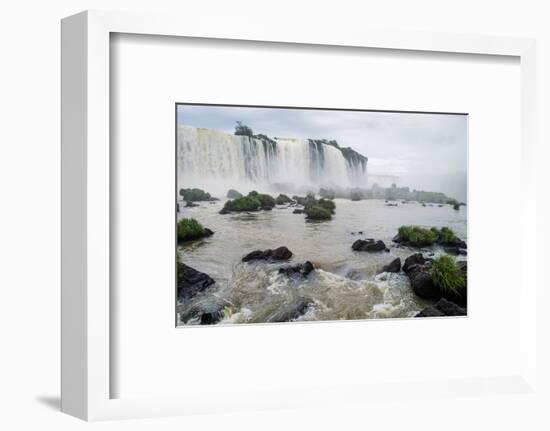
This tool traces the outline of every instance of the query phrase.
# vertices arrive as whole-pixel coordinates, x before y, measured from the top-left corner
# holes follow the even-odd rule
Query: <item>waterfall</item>
[[[287,189],[301,190],[308,189],[316,191],[320,187],[367,187],[366,158],[348,149],[346,154],[338,147],[319,141],[300,139],[238,136],[215,130],[185,126],[178,126],[177,149],[178,188],[186,188],[195,187],[204,189],[220,197],[224,196],[229,187],[246,192],[253,189],[264,190],[274,190],[281,185],[285,185]]]

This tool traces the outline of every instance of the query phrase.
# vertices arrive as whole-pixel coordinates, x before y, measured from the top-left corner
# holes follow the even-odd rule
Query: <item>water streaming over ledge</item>
[[[324,141],[316,141],[305,139],[277,138],[238,136],[214,130],[179,125],[177,141],[178,187],[200,187],[216,194],[224,194],[229,187],[245,190],[254,188],[269,189],[279,184],[291,184],[297,187],[308,187],[314,190],[320,187],[367,187],[367,158],[355,153],[345,155],[341,149]]]

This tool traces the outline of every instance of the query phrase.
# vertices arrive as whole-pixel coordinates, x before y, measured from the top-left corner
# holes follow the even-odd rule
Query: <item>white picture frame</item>
[[[230,24],[209,28],[198,21],[180,19],[168,16],[118,12],[86,11],[62,20],[62,353],[61,407],[65,413],[87,420],[101,420],[285,407],[322,405],[336,398],[363,400],[391,398],[398,392],[401,399],[414,399],[428,396],[514,393],[537,390],[536,348],[537,318],[536,310],[537,284],[535,273],[537,227],[535,221],[536,198],[535,179],[535,42],[530,39],[499,37],[366,30],[360,33],[334,34],[326,29],[304,33],[299,29],[265,25],[242,28]],[[305,387],[303,393],[288,396],[283,400],[274,393],[258,394],[221,404],[207,404],[199,400],[194,404],[184,404],[173,398],[138,399],[111,399],[110,394],[110,349],[116,349],[116,341],[110,337],[110,182],[110,85],[109,81],[110,37],[112,33],[277,42],[348,47],[380,48],[397,50],[513,56],[520,58],[521,76],[521,152],[522,156],[521,297],[520,304],[522,343],[522,374],[502,377],[458,380],[396,385],[381,384],[358,388]]]

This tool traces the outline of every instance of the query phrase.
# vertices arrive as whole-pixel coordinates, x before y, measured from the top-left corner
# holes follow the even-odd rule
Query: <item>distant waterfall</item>
[[[177,151],[178,188],[198,187],[222,196],[230,187],[246,192],[256,188],[260,190],[276,189],[278,185],[285,185],[296,190],[307,189],[315,190],[321,187],[367,187],[366,158],[355,153],[346,157],[341,149],[316,141],[296,139],[238,136],[214,130],[184,126],[178,127]]]

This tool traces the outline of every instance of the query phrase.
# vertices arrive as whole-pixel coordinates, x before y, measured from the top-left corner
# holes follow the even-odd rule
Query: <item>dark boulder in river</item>
[[[425,259],[421,253],[416,253],[406,258],[403,266],[403,270],[408,276],[414,293],[418,296],[425,299],[437,299],[441,298],[441,292],[434,284],[430,272],[432,260],[430,259]]]
[[[409,277],[413,291],[418,296],[425,299],[436,299],[441,298],[441,293],[439,289],[434,285],[433,280],[428,267],[427,269],[424,265],[409,273]]]
[[[254,260],[287,260],[292,257],[292,253],[287,247],[283,246],[273,250],[271,249],[263,250],[265,251],[257,250],[253,251],[242,258],[242,262],[246,262]]]
[[[426,261],[426,260],[421,253],[416,253],[406,258],[404,263],[403,266],[403,271],[408,274],[415,266],[419,265],[423,265]]]
[[[431,317],[454,316],[466,316],[467,314],[466,309],[461,307],[454,303],[443,298],[436,302],[435,304],[424,309],[414,317]]]
[[[178,301],[187,300],[192,298],[199,293],[202,292],[214,284],[216,283],[211,277],[206,274],[196,270],[193,268],[184,264],[178,264],[178,281],[177,285]]]
[[[219,214],[226,215],[224,214],[229,214],[232,212],[226,209],[227,208],[222,208],[219,212]]]
[[[391,262],[387,265],[384,266],[382,272],[391,272],[398,273],[401,269],[401,259],[398,257]]]
[[[222,320],[224,316],[224,307],[219,304],[208,304],[201,310],[202,312],[200,319],[200,325],[206,325],[215,324]]]
[[[307,261],[303,264],[299,264],[294,266],[280,268],[279,273],[285,274],[289,277],[298,276],[305,277],[315,269],[314,265],[311,262]]]
[[[375,252],[386,250],[386,246],[384,242],[380,240],[367,239],[365,240],[358,240],[353,243],[352,248],[354,251],[358,251]]]
[[[293,214],[303,214],[304,212],[304,210],[302,209],[294,209]]]

